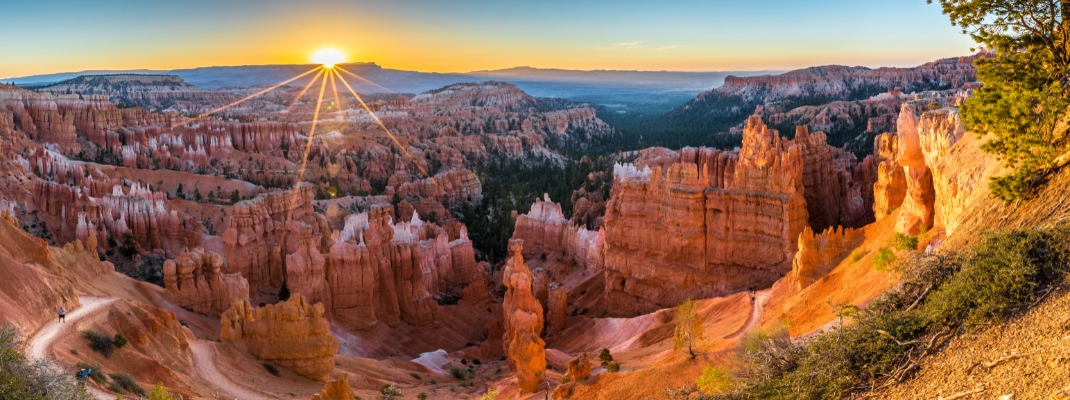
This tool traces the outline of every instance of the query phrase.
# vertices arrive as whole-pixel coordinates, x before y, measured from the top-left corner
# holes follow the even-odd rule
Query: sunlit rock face
[[[817,234],[808,227],[800,234],[798,242],[798,251],[794,257],[790,276],[797,289],[802,290],[827,274],[860,243],[863,238],[860,230],[848,228],[829,228]]]
[[[955,231],[969,206],[986,195],[988,178],[1002,171],[1001,163],[992,155],[980,151],[976,135],[966,133],[958,108],[968,95],[968,90],[953,94],[925,93],[912,102],[904,104],[899,115],[897,133],[881,135],[875,145],[876,156],[881,159],[878,180],[874,188],[875,201],[874,210],[878,216],[884,216],[901,205],[896,227],[897,232],[914,235],[935,227],[941,227],[949,235]]]
[[[881,219],[887,216],[894,210],[902,205],[906,195],[906,178],[902,167],[898,162],[898,135],[890,132],[876,136],[874,146],[874,154],[868,159],[877,166],[877,179],[873,187],[873,208],[876,219]]]
[[[532,273],[524,263],[522,253],[523,241],[514,239],[509,242],[510,255],[504,265],[503,283],[507,288],[502,306],[504,331],[503,344],[509,366],[516,375],[519,388],[527,392],[537,392],[546,368],[545,343],[540,336],[544,326],[543,307],[535,297],[532,287],[534,280]]]
[[[257,358],[275,363],[310,379],[324,381],[334,368],[333,359],[339,348],[337,340],[331,335],[328,321],[323,317],[324,307],[319,303],[311,306],[302,295],[294,295],[288,301],[254,309],[247,300],[238,301],[221,316],[222,329],[219,338],[225,342],[244,342],[248,350]]]
[[[750,117],[743,134],[743,145],[739,150],[730,152],[709,149],[689,150],[666,156],[667,169],[622,165],[615,167],[615,180],[605,219],[605,247],[606,299],[610,309],[622,314],[645,312],[676,305],[689,298],[704,298],[723,295],[752,287],[767,287],[790,270],[799,235],[808,224],[854,225],[872,218],[865,206],[859,183],[855,182],[856,161],[853,156],[824,144],[824,135],[799,128],[794,140],[782,138],[776,130],[769,129],[758,117]]]

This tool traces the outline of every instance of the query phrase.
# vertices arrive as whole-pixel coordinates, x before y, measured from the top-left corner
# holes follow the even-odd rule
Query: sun
[[[324,48],[316,51],[312,54],[311,59],[313,63],[322,64],[324,67],[331,68],[335,65],[346,61],[346,55],[341,50],[330,48]]]

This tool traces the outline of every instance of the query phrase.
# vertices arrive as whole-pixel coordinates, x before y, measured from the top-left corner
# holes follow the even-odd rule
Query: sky
[[[112,69],[180,69],[206,66],[309,63],[309,54],[327,46],[344,50],[352,62],[375,62],[387,68],[433,72],[464,72],[526,66],[543,68],[704,71],[783,70],[819,65],[912,66],[937,59],[969,54],[974,42],[951,24],[938,5],[927,5],[925,0],[841,0],[819,1],[783,0],[589,0],[466,0],[300,1],[278,0],[190,0],[180,1],[70,0],[28,1],[0,0],[0,77]]]

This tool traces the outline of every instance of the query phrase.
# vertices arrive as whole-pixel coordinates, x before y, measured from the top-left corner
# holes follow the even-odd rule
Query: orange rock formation
[[[228,310],[235,301],[248,299],[249,295],[248,282],[239,273],[222,273],[224,264],[222,256],[214,252],[205,252],[201,247],[190,251],[184,251],[175,259],[165,261],[163,267],[164,279],[167,297],[184,308],[203,314],[218,315]]]
[[[288,301],[254,309],[247,300],[239,300],[221,316],[222,329],[219,338],[225,342],[243,342],[250,353],[260,359],[273,362],[288,368],[301,375],[311,379],[324,381],[334,368],[334,355],[338,352],[339,344],[330,333],[330,328],[327,320],[323,318],[324,308],[322,304],[311,305],[299,294],[291,297]]]
[[[519,388],[527,392],[536,392],[543,381],[546,365],[545,343],[540,336],[544,325],[543,309],[534,295],[532,289],[533,275],[524,263],[522,254],[523,240],[509,240],[510,257],[505,264],[503,275],[503,284],[507,287],[503,304],[503,319],[504,329],[503,344],[510,368],[516,374]]]

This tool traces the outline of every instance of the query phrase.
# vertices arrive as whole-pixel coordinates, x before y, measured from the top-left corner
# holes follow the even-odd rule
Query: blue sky
[[[973,42],[943,16],[938,5],[927,5],[924,0],[746,1],[631,1],[496,1],[474,0],[444,1],[332,1],[232,0],[165,2],[127,1],[60,1],[40,2],[1,2],[0,24],[0,77],[97,69],[168,69],[218,65],[304,63],[315,49],[326,47],[342,48],[353,61],[373,61],[390,68],[443,72],[456,72],[524,66],[577,69],[687,70],[691,71],[789,69],[817,65],[911,66],[936,59],[969,54]]]

